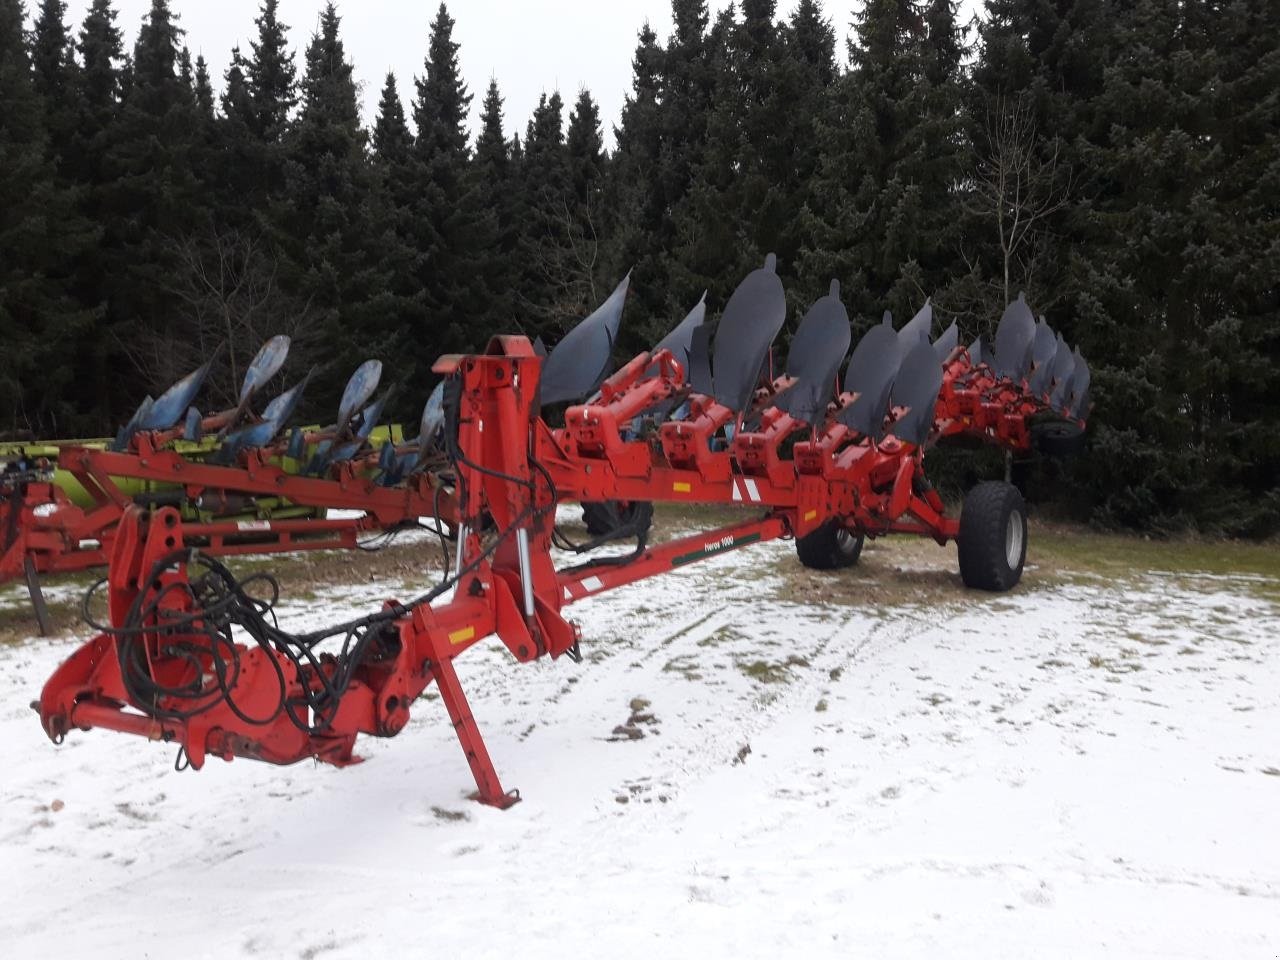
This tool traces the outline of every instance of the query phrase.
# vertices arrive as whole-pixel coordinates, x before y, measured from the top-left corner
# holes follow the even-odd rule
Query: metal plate
[[[241,404],[273,377],[282,367],[288,355],[292,341],[287,335],[278,335],[271,338],[262,346],[246,371],[239,398]]]
[[[581,400],[594,392],[607,376],[611,368],[613,345],[617,336],[630,279],[629,272],[602,305],[570,331],[549,354],[543,364],[540,393],[542,403],[549,404]]]
[[[691,389],[696,393],[711,397],[714,391],[711,369],[711,338],[714,331],[713,325],[704,323],[693,330],[691,339],[689,380]]]
[[[782,284],[776,273],[776,256],[769,253],[763,267],[749,274],[731,295],[716,332],[712,365],[715,400],[740,413],[748,406],[767,357],[769,348],[785,320],[786,312],[785,296]]]
[[[377,388],[382,374],[382,363],[377,360],[367,360],[353,374],[346,385],[341,399],[337,426],[339,430],[344,429],[358,410],[366,404]]]
[[[1070,397],[1071,382],[1075,368],[1075,357],[1060,333],[1057,339],[1057,348],[1051,371],[1051,378],[1053,382],[1053,388],[1050,398],[1050,404],[1056,408],[1062,408]]]
[[[1091,370],[1077,346],[1075,353],[1075,365],[1071,393],[1070,415],[1074,418],[1078,419],[1088,412],[1089,389],[1091,381]]]
[[[392,392],[388,392],[372,403],[362,412],[360,425],[356,432],[356,436],[363,440],[367,440],[381,418],[386,405]]]
[[[976,368],[987,361],[987,351],[982,337],[980,336],[971,343],[967,349],[970,359],[971,365]]]
[[[265,408],[262,422],[235,432],[226,437],[215,458],[217,463],[233,463],[241,450],[263,447],[272,442],[295,411],[309,376],[289,390],[273,399]]]
[[[1018,380],[1026,376],[1031,363],[1031,351],[1035,335],[1036,320],[1025,299],[1025,294],[1020,293],[1018,299],[1009,305],[1004,312],[996,332],[994,370],[998,376]]]
[[[832,280],[828,294],[815,302],[803,318],[793,338],[785,372],[797,381],[776,399],[775,405],[797,419],[810,424],[819,422],[833,393],[837,374],[851,343],[851,331],[848,314],[840,299],[839,282]]]
[[[958,345],[959,331],[956,323],[952,322],[933,344],[934,351],[939,363],[945,362]]]
[[[202,415],[198,409],[193,406],[188,409],[184,423],[183,439],[190,442],[198,442],[202,437]]]
[[[854,349],[845,377],[844,390],[859,396],[841,412],[838,419],[863,435],[879,440],[884,436],[884,422],[888,409],[890,395],[902,358],[898,338],[890,323],[882,323],[871,328]]]
[[[899,338],[904,354],[922,340],[928,340],[931,334],[933,319],[933,313],[930,299],[926,299],[926,303],[921,309],[898,333]]]
[[[296,409],[309,379],[309,375],[289,390],[273,399],[264,410],[263,415],[264,421],[274,422],[278,430],[284,427]]]
[[[418,442],[420,451],[425,452],[435,441],[444,424],[443,398],[444,394],[444,383],[442,380],[431,393],[421,415]]]
[[[909,443],[923,445],[933,426],[938,394],[943,382],[943,370],[931,345],[927,342],[921,342],[911,349],[903,359],[892,390],[892,406],[907,408],[907,412],[894,423],[891,429],[896,436]]]
[[[1038,324],[1033,350],[1034,368],[1028,380],[1028,389],[1034,394],[1041,396],[1048,393],[1052,384],[1054,366],[1060,339],[1043,320]]]
[[[154,402],[138,424],[138,428],[144,430],[166,430],[177,424],[191,405],[207,377],[212,364],[211,360],[172,385]]]
[[[132,437],[137,431],[141,422],[146,419],[155,401],[152,396],[147,395],[128,422],[119,430],[111,447],[113,451],[122,451],[127,448]]]
[[[677,326],[652,349],[651,354],[655,354],[664,349],[670,350],[674,357],[682,366],[685,372],[685,383],[690,382],[690,353],[694,332],[704,323],[706,312],[706,291],[700,300]],[[657,366],[653,365],[647,370],[645,376],[652,377],[657,375]]]
[[[1052,361],[1057,349],[1057,338],[1055,333],[1042,317],[1036,325],[1032,351],[1032,362],[1037,367]]]

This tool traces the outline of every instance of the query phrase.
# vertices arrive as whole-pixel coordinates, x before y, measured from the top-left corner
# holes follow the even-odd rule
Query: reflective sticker
[[[761,498],[756,483],[753,479],[747,478],[745,482],[748,494],[753,502],[759,502]]]
[[[581,585],[590,592],[594,592],[603,588],[604,584],[598,577],[592,576],[581,581]]]
[[[807,522],[812,520],[817,517],[819,511],[815,510],[811,510],[806,512],[803,519]]]
[[[469,626],[448,634],[449,643],[456,645],[465,642],[474,638],[476,632],[474,626]]]
[[[241,521],[236,524],[238,530],[243,531],[269,531],[271,528],[271,522],[263,520],[256,521]]]
[[[685,482],[673,482],[673,491],[679,493],[690,493],[692,489],[691,483]]]

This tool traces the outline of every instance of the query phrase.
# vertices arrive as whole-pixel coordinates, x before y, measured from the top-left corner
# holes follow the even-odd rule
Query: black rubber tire
[[[1006,592],[1019,582],[1025,562],[1027,541],[1027,514],[1024,499],[1015,486],[1002,482],[983,482],[972,488],[966,497],[962,508],[957,546],[961,577],[967,587],[995,592]]]
[[[1034,448],[1041,454],[1045,456],[1063,458],[1075,456],[1083,452],[1086,440],[1085,430],[1077,423],[1066,421],[1058,421],[1048,420],[1031,425],[1031,437]]]
[[[605,501],[601,502],[583,502],[583,519],[589,534],[593,537],[605,536],[624,525],[635,524],[638,533],[647,534],[652,525],[653,509],[652,503],[645,501]]]
[[[865,541],[865,535],[851,531],[832,518],[805,536],[796,539],[796,553],[802,565],[811,569],[830,570],[852,566],[857,563]]]

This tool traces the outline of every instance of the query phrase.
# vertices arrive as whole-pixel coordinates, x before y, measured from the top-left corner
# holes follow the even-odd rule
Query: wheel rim
[[[1012,510],[1009,516],[1006,529],[1006,556],[1009,569],[1016,569],[1021,559],[1023,544],[1023,532],[1022,515],[1018,510]]]
[[[857,546],[856,536],[846,529],[840,528],[836,534],[836,546],[841,555],[846,556],[852,555]]]

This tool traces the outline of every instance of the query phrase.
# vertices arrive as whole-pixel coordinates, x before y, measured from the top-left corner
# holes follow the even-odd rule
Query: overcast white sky
[[[448,0],[465,79],[474,96],[472,128],[490,77],[496,77],[505,100],[506,132],[522,131],[541,93],[558,89],[569,104],[585,84],[600,104],[608,142],[613,141],[609,128],[616,122],[631,81],[631,60],[640,28],[646,19],[664,41],[671,31],[670,2],[660,0]],[[412,78],[423,73],[429,27],[439,0],[339,0],[344,42],[359,81],[365,118],[371,123],[387,70],[395,71],[407,109],[413,94]],[[171,0],[171,8],[178,13],[193,54],[203,53],[219,88],[234,44],[248,49],[260,0]],[[290,35],[301,73],[302,54],[325,0],[280,0],[281,17],[292,29]],[[839,56],[844,57],[844,39],[861,0],[824,0],[825,13],[835,26]],[[151,0],[115,0],[119,23],[130,49]],[[68,0],[68,16],[77,34],[91,0]],[[789,16],[796,0],[780,0],[779,14]],[[729,0],[711,0],[712,17]],[[964,0],[963,7],[970,8],[977,0]]]

